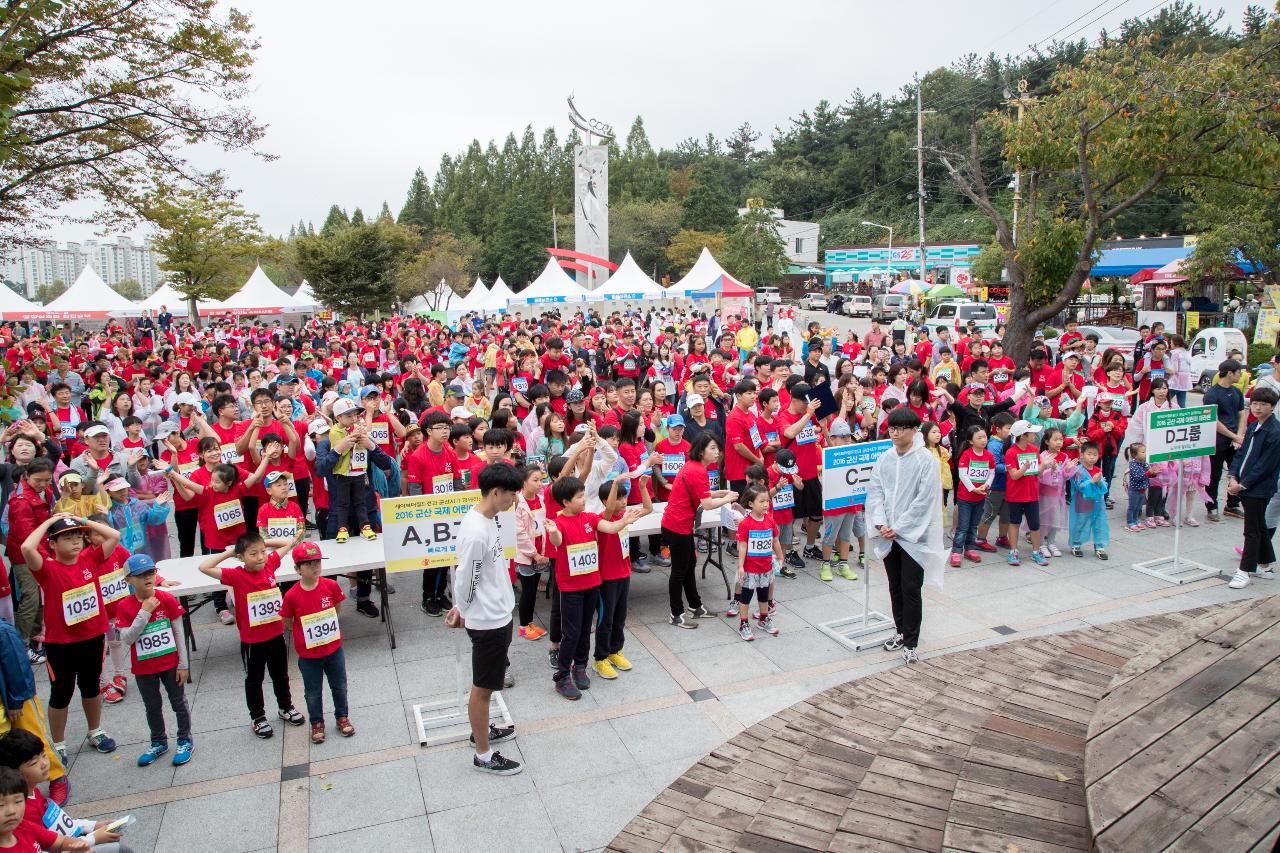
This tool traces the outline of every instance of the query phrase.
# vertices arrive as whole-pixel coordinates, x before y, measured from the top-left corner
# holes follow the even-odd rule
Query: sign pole
[[[1173,562],[1175,574],[1180,570],[1180,537],[1182,525],[1181,512],[1183,485],[1183,465],[1178,462],[1177,482],[1175,495],[1178,505],[1175,509],[1175,522],[1173,552]]]

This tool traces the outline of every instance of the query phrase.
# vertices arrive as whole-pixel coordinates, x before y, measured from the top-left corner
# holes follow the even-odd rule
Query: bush
[[[1257,365],[1270,361],[1275,354],[1276,350],[1273,346],[1265,344],[1254,344],[1250,343],[1247,349],[1247,356],[1248,366],[1251,368]]]

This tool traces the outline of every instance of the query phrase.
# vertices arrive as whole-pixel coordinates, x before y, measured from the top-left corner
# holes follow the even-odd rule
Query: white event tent
[[[150,296],[135,305],[138,310],[148,310],[158,314],[162,307],[166,307],[172,315],[185,317],[189,315],[188,299],[166,282]],[[196,306],[203,316],[215,313],[222,309],[222,304],[216,300],[200,300]]]
[[[702,251],[696,262],[686,275],[668,289],[668,295],[672,298],[691,298],[691,293],[705,289],[721,276],[727,274],[715,259],[707,248],[703,247]]]
[[[309,312],[313,312],[323,307],[312,291],[308,282],[304,279],[290,299],[290,306],[298,310]]]
[[[38,311],[42,314],[55,315],[47,319],[104,319],[110,316],[124,317],[140,315],[142,309],[107,285],[92,266],[86,266],[73,283],[63,294]]]
[[[483,306],[489,295],[489,290],[478,276],[471,288],[466,295],[460,299],[453,300],[447,310],[463,314],[483,310]]]
[[[41,307],[22,296],[6,286],[0,286],[0,318],[7,319],[22,319],[26,315],[41,312]]]
[[[634,301],[659,300],[668,298],[666,291],[644,273],[628,252],[619,266],[604,285],[589,293],[592,299],[603,299],[613,301]]]
[[[254,315],[290,313],[301,313],[303,309],[296,307],[291,297],[272,282],[259,265],[254,271],[241,289],[217,306],[218,313],[228,313]]]
[[[511,304],[535,304],[577,302],[584,300],[589,294],[567,275],[554,258],[551,258],[542,272],[528,287],[513,297]]]

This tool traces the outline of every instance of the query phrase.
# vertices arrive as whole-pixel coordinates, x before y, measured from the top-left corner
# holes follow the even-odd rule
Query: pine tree
[[[546,247],[550,244],[551,230],[549,218],[522,196],[514,196],[502,206],[493,235],[488,247],[490,266],[508,282],[525,283],[532,281],[546,263]]]
[[[697,182],[684,201],[684,211],[681,222],[682,229],[716,233],[726,233],[732,230],[737,221],[737,211],[726,183],[718,170],[711,168],[704,168],[698,171]]]
[[[357,225],[362,225],[366,224],[364,215],[362,211],[359,207],[356,207],[353,212],[350,219],[350,224],[354,226]]]
[[[344,210],[335,205],[332,205],[326,219],[320,230],[320,235],[327,238],[332,237],[335,233],[352,223]]]
[[[378,218],[378,222],[394,222],[394,218],[392,216],[387,202],[384,200],[381,207]]]
[[[423,170],[420,166],[415,172],[408,189],[405,203],[400,212],[397,220],[399,224],[417,226],[425,237],[431,234],[434,228],[436,211],[430,185]]]

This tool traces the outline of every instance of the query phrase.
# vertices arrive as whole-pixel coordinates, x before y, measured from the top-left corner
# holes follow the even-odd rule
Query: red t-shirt
[[[181,642],[176,631],[178,621],[185,611],[175,597],[159,588],[153,592],[160,603],[150,617],[143,634],[131,647],[131,671],[135,674],[156,674],[175,668],[179,662],[177,643]],[[123,631],[131,626],[142,608],[142,603],[134,594],[129,594],[116,605],[114,619],[116,626]]]
[[[193,479],[195,473],[202,467],[198,458],[196,443],[191,442],[181,451],[176,453],[169,448],[161,453],[161,460],[176,468],[181,474],[189,479]],[[198,507],[198,500],[183,498],[181,492],[174,490],[173,499],[173,506],[175,510],[183,510]]]
[[[990,484],[995,478],[996,461],[994,455],[989,449],[985,449],[980,453],[976,453],[970,448],[966,448],[961,454],[958,464],[958,472],[962,475],[967,474],[975,486],[984,483]],[[980,502],[985,500],[985,495],[976,493],[966,487],[962,479],[957,478],[957,499],[973,502]]]
[[[242,566],[221,569],[222,584],[232,589],[237,617],[236,623],[242,642],[252,643],[266,641],[283,634],[283,624],[281,616],[282,597],[274,576],[281,564],[281,556],[273,550],[268,556],[264,568],[257,572],[250,572]]]
[[[457,476],[460,481],[460,490],[470,490],[478,488],[478,477],[480,472],[487,464],[478,454],[471,452],[466,459],[456,459],[456,468]]]
[[[600,573],[602,581],[615,580],[629,577],[631,573],[631,565],[629,547],[629,537],[624,539],[619,533],[607,533],[597,530],[596,534],[599,550],[601,569]],[[606,520],[615,521],[622,517],[622,512]]]
[[[57,843],[60,836],[42,825],[41,821],[46,805],[41,801],[34,810],[34,819],[32,805],[37,799],[44,800],[43,795],[37,791],[35,795],[28,797],[26,816],[13,831],[15,842],[11,847],[0,847],[0,850],[11,851],[15,853],[39,853],[44,850],[50,849]]]
[[[243,483],[236,483],[228,492],[216,492],[211,485],[206,484],[203,492],[199,497],[199,526],[204,536],[205,545],[214,552],[222,550],[232,545],[247,530],[247,523],[241,499],[244,495]]]
[[[1004,454],[1007,474],[1006,481],[1005,498],[1007,502],[1023,502],[1038,501],[1039,497],[1038,479],[1039,459],[1039,449],[1033,444],[1024,448],[1014,444],[1007,449]],[[1016,478],[1011,475],[1024,461],[1028,463],[1030,470],[1022,477]]]
[[[113,552],[104,560],[98,558],[98,548],[86,549],[86,552],[91,552],[95,563],[94,570],[99,579],[99,586],[109,622],[115,618],[119,603],[130,594],[123,566],[131,555],[131,551],[118,544]]]
[[[426,441],[409,457],[406,473],[406,481],[411,484],[415,483],[420,485],[424,494],[446,493],[454,491],[453,485],[458,469],[456,454],[448,445],[444,445],[438,453],[431,450]]]
[[[320,577],[314,590],[305,590],[300,582],[290,588],[284,597],[281,615],[294,620],[292,630],[294,647],[300,658],[323,658],[341,648],[341,636],[337,608],[346,599],[339,584],[330,578]]]
[[[601,582],[600,563],[600,549],[597,540],[597,527],[601,517],[593,513],[583,512],[573,516],[559,515],[554,521],[562,536],[561,544],[556,548],[555,560],[556,584],[562,591],[571,592],[584,590],[599,586]]]
[[[736,448],[740,446],[752,452],[758,451],[764,444],[755,416],[748,411],[744,411],[735,406],[726,418],[726,447],[724,451],[724,470],[726,479],[731,482],[744,479],[746,468],[752,463],[741,455]]]
[[[277,507],[269,500],[260,504],[255,526],[260,530],[266,528],[268,532],[267,538],[276,539],[294,539],[298,532],[304,529],[305,519],[297,503],[291,499],[287,499],[284,507]]]
[[[662,466],[660,470],[667,484],[673,483],[682,468],[686,464],[690,443],[683,440],[677,444],[667,438],[654,444],[653,452],[662,458]],[[655,478],[653,482],[654,494],[655,499],[661,501],[667,500],[671,492],[670,487],[661,483]]]
[[[778,528],[768,516],[762,520],[758,520],[750,513],[739,523],[736,533],[736,538],[739,543],[740,554],[745,549],[744,569],[749,573],[762,574],[772,570],[775,538],[779,532]]]
[[[690,461],[682,469],[672,485],[670,497],[663,514],[661,526],[675,533],[692,535],[694,528],[695,511],[702,500],[710,497],[711,490],[709,473],[702,463]]]
[[[802,479],[809,480],[817,477],[821,458],[820,429],[811,417],[801,431],[792,439],[783,439],[783,446],[792,450],[796,458],[798,471]],[[776,420],[780,431],[784,431],[794,424],[806,418],[807,412],[796,415],[786,411],[779,413]]]
[[[79,555],[74,565],[64,564],[49,556],[43,559],[41,571],[33,572],[43,594],[45,605],[45,637],[47,643],[69,643],[92,639],[104,635],[108,627],[106,611],[96,573],[97,564],[106,558],[99,547],[86,547]]]
[[[234,423],[229,427],[224,427],[215,419],[209,425],[212,430],[218,437],[222,452],[222,462],[235,465],[239,465],[245,461],[245,457],[236,451],[235,447],[237,440],[247,431],[248,425],[253,421],[245,421]]]
[[[990,370],[990,384],[999,391],[1003,391],[1013,385],[1013,374],[1016,368],[1015,362],[1006,355],[999,358],[989,358],[988,362]]]

